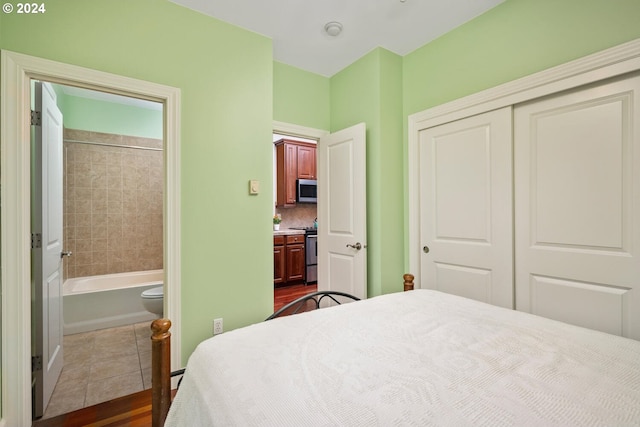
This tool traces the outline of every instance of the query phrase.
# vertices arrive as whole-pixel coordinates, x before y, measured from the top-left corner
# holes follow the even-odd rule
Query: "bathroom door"
[[[42,417],[63,367],[62,261],[63,229],[63,134],[62,115],[56,104],[56,95],[50,84],[35,82],[35,110],[41,124],[32,125],[33,155],[34,165],[32,175],[32,262],[33,288],[32,325],[34,341],[32,352],[32,373],[35,384],[33,407],[35,417]]]

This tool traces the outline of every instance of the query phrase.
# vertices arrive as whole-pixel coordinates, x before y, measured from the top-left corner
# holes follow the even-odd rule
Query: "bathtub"
[[[63,285],[63,306],[64,334],[66,335],[125,325],[152,320],[158,316],[145,310],[141,301],[141,294],[144,290],[163,285],[163,270],[143,271],[74,278],[67,279]]]

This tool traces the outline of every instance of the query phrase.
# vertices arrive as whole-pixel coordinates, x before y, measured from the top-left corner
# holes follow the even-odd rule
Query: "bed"
[[[395,425],[436,426],[640,426],[640,342],[587,329],[431,290],[414,290],[385,295],[351,303],[275,319],[222,334],[202,342],[189,358],[182,384],[166,417],[165,426],[391,426]],[[154,328],[154,360],[166,343],[159,336],[168,333],[166,324]],[[154,384],[154,426],[162,425],[164,414],[155,415],[161,393]],[[154,361],[154,377],[165,357]],[[165,407],[169,397],[165,385]]]

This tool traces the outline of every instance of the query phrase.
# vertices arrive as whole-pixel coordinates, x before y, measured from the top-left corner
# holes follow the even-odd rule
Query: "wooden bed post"
[[[151,323],[152,357],[152,427],[163,427],[171,402],[170,352],[170,340],[171,334],[169,331],[171,324],[170,320],[166,319],[156,319]]]
[[[414,275],[410,274],[405,274],[403,275],[404,283],[404,291],[409,291],[414,289]]]

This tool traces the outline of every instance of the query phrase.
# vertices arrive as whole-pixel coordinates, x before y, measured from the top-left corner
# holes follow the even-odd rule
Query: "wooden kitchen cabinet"
[[[286,237],[285,255],[286,259],[286,282],[300,281],[304,280],[305,268],[305,254],[304,235],[291,235]]]
[[[316,144],[284,139],[281,139],[275,142],[276,150],[276,206],[281,207],[292,207],[296,205],[296,179],[316,179]]]
[[[314,146],[312,147],[300,145],[298,146],[297,155],[298,159],[297,160],[298,170],[297,179],[316,179],[316,147]]]
[[[284,236],[274,236],[274,285],[281,284],[285,282],[286,261],[285,256],[285,241]]]
[[[303,281],[305,277],[306,266],[304,234],[295,234],[297,235],[274,236],[274,286],[281,286]]]

